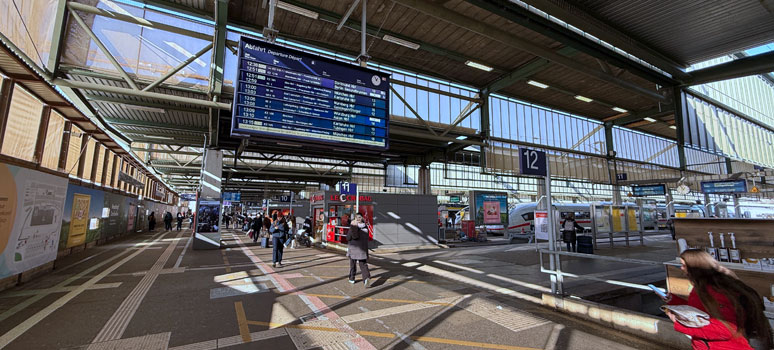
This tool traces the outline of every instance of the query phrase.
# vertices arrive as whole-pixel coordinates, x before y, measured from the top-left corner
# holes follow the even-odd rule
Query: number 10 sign
[[[519,152],[520,154],[520,173],[524,175],[530,175],[547,176],[546,168],[547,164],[546,159],[546,153],[543,151],[539,151],[526,148],[520,148]]]

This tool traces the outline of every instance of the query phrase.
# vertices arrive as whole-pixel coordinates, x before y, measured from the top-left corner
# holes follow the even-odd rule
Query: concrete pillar
[[[666,203],[668,204],[666,208],[667,212],[667,218],[669,218],[673,216],[675,216],[674,199],[671,189],[667,188],[666,195]]]
[[[705,217],[710,217],[712,214],[711,200],[709,194],[705,193],[704,196],[704,203],[705,213]]]
[[[200,218],[200,208],[207,206],[212,212],[221,213],[221,185],[223,162],[223,151],[212,149],[206,149],[204,157],[204,165],[201,172],[201,191],[197,205],[196,212],[197,230],[193,244],[193,249],[219,249],[221,237],[219,230],[208,230],[212,232],[198,232],[199,223],[203,222],[207,218]],[[220,223],[218,221],[218,229]]]
[[[613,196],[612,200],[614,205],[621,205],[623,202],[621,192],[621,186],[617,185],[613,185]]]
[[[431,183],[430,168],[426,165],[422,165],[418,170],[418,187],[417,194],[432,194],[431,189]]]

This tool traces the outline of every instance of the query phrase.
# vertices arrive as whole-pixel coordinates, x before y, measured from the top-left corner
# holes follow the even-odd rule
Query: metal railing
[[[564,277],[568,277],[599,282],[636,289],[651,291],[650,286],[635,283],[608,279],[585,275],[580,275],[573,273],[565,272],[561,271],[561,264],[557,264],[555,269],[545,268],[544,263],[543,254],[559,256],[565,256],[597,260],[611,261],[621,263],[646,265],[663,266],[664,262],[636,259],[595,255],[540,249],[539,252],[540,272],[548,274],[555,280],[557,285],[556,294],[563,294],[563,283]]]

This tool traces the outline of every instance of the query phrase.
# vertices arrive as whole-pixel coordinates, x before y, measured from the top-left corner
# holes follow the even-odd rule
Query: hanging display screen
[[[240,41],[238,60],[238,73],[232,113],[232,136],[258,135],[277,140],[305,140],[344,147],[371,148],[385,151],[388,147],[389,97],[389,75],[364,68],[253,39],[242,37]]]

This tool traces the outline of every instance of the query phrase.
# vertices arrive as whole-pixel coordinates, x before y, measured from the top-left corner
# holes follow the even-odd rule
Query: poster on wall
[[[471,197],[473,200],[473,207],[471,213],[476,218],[474,218],[476,225],[500,225],[507,224],[508,218],[507,193],[503,192],[486,192],[474,191]]]
[[[105,221],[103,225],[103,236],[111,236],[125,233],[127,228],[128,212],[127,206],[128,198],[117,194],[110,193],[106,193],[105,196],[103,212],[103,220]],[[108,215],[104,215],[106,210]]]
[[[134,230],[137,211],[137,206],[134,202],[129,204],[128,217],[127,228],[127,232],[131,232]]]
[[[33,170],[0,163],[0,197],[0,279],[51,262],[56,259],[68,179]]]
[[[60,248],[63,249],[73,247],[94,241],[100,238],[103,230],[104,222],[108,219],[103,217],[103,213],[105,208],[105,193],[101,190],[74,185],[70,184],[67,188],[67,194],[65,202],[62,223],[62,232],[60,238]]]
[[[74,194],[72,205],[70,222],[66,247],[67,248],[80,245],[85,243],[89,225],[89,211],[91,198],[89,195],[79,194]]]

